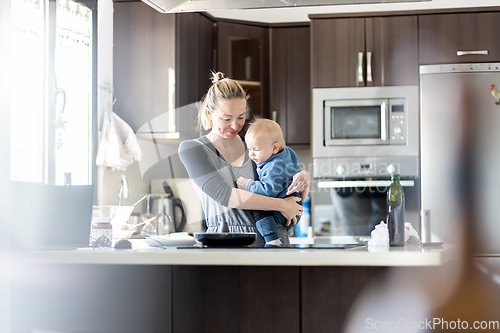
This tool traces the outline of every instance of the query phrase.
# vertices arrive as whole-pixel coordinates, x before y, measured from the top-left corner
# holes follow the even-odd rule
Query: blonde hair
[[[207,113],[212,112],[217,109],[218,103],[222,100],[227,100],[241,98],[248,102],[249,96],[238,82],[226,77],[222,72],[211,72],[212,80],[212,85],[205,96],[203,97],[201,106],[199,110],[197,119],[198,123],[203,129],[208,130],[212,128],[213,124]]]
[[[269,119],[260,118],[256,118],[250,125],[246,133],[247,138],[249,136],[256,137],[259,135],[263,135],[279,145],[279,152],[281,152],[285,149],[286,145],[283,135],[282,130],[279,124]]]

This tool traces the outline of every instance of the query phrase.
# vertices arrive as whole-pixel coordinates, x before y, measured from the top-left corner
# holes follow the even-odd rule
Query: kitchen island
[[[110,249],[63,251],[31,251],[11,253],[11,318],[12,332],[31,332],[35,329],[63,332],[302,332],[341,332],[352,305],[366,286],[382,282],[394,271],[406,271],[415,284],[423,275],[438,283],[441,269],[451,263],[456,255],[453,245],[436,248],[409,247],[371,252],[364,246],[342,250],[318,249],[186,249],[173,247],[136,250],[116,250]]]

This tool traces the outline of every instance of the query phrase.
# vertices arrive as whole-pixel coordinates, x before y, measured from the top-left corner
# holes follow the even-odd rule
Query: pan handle
[[[222,233],[229,232],[228,226],[226,221],[224,220],[222,221],[221,222],[219,228],[219,233]]]

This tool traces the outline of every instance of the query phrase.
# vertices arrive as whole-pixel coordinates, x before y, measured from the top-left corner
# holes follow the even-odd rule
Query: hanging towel
[[[96,160],[96,164],[99,166],[108,167],[115,171],[124,171],[128,165],[132,164],[134,160],[141,160],[142,154],[136,135],[130,126],[113,112],[107,112],[104,116],[102,130],[102,134],[98,149]]]

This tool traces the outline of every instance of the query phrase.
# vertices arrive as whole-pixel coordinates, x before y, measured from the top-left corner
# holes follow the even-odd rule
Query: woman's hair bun
[[[212,72],[212,83],[214,84],[224,79],[225,78],[223,73],[221,72]]]

